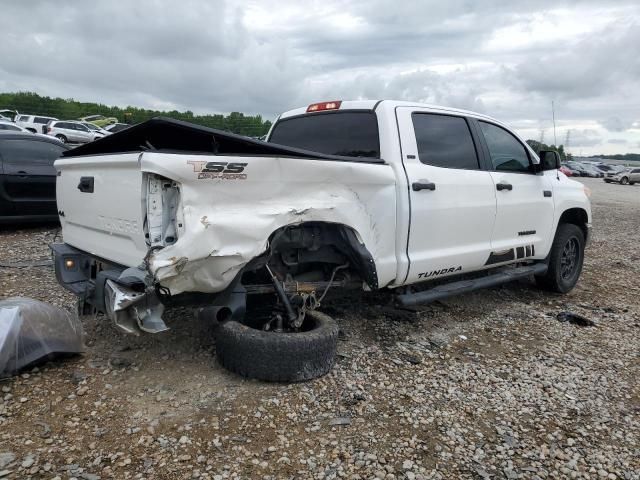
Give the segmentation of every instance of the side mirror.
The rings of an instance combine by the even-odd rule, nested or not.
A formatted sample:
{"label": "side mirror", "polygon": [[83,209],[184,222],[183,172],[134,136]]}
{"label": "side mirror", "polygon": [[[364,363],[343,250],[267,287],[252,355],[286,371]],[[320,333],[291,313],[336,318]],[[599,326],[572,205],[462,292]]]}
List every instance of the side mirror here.
{"label": "side mirror", "polygon": [[543,171],[554,170],[559,169],[561,165],[559,152],[556,151],[548,150],[543,150],[539,152],[540,163],[539,166],[539,171]]}

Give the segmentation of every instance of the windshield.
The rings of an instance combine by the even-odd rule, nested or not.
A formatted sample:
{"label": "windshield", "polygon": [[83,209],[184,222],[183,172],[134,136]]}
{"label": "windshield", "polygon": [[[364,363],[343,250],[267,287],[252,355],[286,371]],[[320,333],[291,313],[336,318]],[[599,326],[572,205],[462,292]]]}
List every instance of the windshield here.
{"label": "windshield", "polygon": [[339,111],[328,113],[304,115],[278,121],[274,127],[270,137],[269,142],[331,155],[343,156],[380,158],[377,118],[373,111]]}

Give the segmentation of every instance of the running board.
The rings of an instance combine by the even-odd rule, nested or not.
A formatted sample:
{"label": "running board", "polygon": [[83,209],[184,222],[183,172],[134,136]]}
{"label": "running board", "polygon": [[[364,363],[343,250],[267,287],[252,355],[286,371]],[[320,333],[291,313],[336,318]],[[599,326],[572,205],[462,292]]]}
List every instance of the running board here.
{"label": "running board", "polygon": [[526,278],[532,275],[542,275],[547,272],[548,266],[544,263],[538,263],[530,265],[523,266],[501,271],[497,273],[475,279],[463,280],[437,286],[433,288],[419,292],[402,294],[395,297],[397,306],[405,307],[425,304],[451,296],[491,287],[516,280]]}

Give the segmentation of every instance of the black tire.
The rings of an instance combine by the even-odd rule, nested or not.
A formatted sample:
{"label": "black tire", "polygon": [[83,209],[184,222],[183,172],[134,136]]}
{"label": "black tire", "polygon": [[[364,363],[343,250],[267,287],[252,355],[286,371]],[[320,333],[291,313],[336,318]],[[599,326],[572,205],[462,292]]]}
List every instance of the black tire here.
{"label": "black tire", "polygon": [[620,181],[620,182],[622,185],[626,185],[629,184],[629,180],[628,177],[622,177]]}
{"label": "black tire", "polygon": [[54,137],[56,138],[61,142],[65,144],[67,143],[67,138],[63,135],[59,134]]}
{"label": "black tire", "polygon": [[292,382],[308,380],[319,377],[329,372],[335,361],[339,329],[335,321],[327,315],[316,311],[309,311],[306,315],[307,330],[297,333],[279,333],[255,329],[236,321],[225,321],[216,328],[216,354],[219,362],[227,369],[245,377],[278,382]]}
{"label": "black tire", "polygon": [[[583,267],[585,241],[583,232],[577,225],[564,223],[559,225],[551,249],[549,256],[549,267],[547,273],[543,276],[536,276],[536,281],[539,286],[545,289],[559,293],[567,293],[573,289],[579,278]],[[575,257],[571,260],[571,252],[575,252]]]}
{"label": "black tire", "polygon": [[635,184],[635,182],[631,182],[630,180],[629,185],[631,185],[631,186]]}

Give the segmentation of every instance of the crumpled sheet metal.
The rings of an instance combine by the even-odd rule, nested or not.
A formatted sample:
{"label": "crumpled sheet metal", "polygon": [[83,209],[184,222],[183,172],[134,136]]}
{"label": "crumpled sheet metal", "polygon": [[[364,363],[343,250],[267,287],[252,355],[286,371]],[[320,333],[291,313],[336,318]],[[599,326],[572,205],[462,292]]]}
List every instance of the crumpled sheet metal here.
{"label": "crumpled sheet metal", "polygon": [[56,355],[81,353],[84,351],[83,332],[81,321],[76,314],[37,300],[21,297],[13,297],[0,301],[0,378],[13,375],[23,368]]}
{"label": "crumpled sheet metal", "polygon": [[352,228],[372,255],[376,264],[379,285],[386,285],[396,277],[395,230],[388,227],[396,224],[396,193],[395,176],[388,165],[277,158],[234,158],[239,162],[246,162],[246,180],[200,179],[188,161],[202,161],[202,157],[186,155],[164,155],[160,153],[145,153],[141,160],[142,171],[156,173],[181,183],[181,204],[185,226],[176,243],[153,253],[149,259],[149,269],[153,276],[174,294],[186,291],[215,292],[225,289],[245,265],[266,250],[269,236],[283,226],[315,221],[343,224]]}

